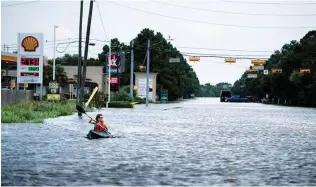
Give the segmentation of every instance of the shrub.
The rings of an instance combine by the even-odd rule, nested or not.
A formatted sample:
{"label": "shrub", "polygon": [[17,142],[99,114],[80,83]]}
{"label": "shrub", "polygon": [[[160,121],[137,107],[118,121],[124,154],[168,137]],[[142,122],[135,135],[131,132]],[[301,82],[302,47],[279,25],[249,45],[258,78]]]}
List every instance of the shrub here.
{"label": "shrub", "polygon": [[128,101],[111,101],[109,104],[109,108],[133,108],[134,106]]}
{"label": "shrub", "polygon": [[134,102],[138,102],[138,104],[145,104],[146,103],[146,99],[141,98],[137,97],[134,99]]}
{"label": "shrub", "polygon": [[121,92],[116,93],[111,96],[111,100],[116,101],[127,101],[131,102],[133,100],[131,99],[129,94],[123,91],[119,91]]}

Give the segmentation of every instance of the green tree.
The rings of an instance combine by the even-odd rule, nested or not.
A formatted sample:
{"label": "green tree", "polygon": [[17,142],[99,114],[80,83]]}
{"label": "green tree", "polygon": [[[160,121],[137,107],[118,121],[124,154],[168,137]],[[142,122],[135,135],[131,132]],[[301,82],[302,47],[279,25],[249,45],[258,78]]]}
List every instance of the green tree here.
{"label": "green tree", "polygon": [[[66,85],[67,83],[68,78],[65,72],[64,73],[64,69],[59,63],[58,65],[57,63],[55,71],[56,69],[55,80],[61,85]],[[44,77],[43,81],[44,85],[48,85],[51,80],[52,82],[53,78],[53,66],[49,64],[44,66],[43,77]]]}
{"label": "green tree", "polygon": [[[289,43],[282,46],[281,50],[276,50],[267,61],[265,68],[271,71],[272,68],[278,68],[282,69],[282,74],[263,75],[260,72],[257,79],[247,79],[247,73],[245,72],[240,79],[235,82],[232,91],[235,93],[245,93],[261,97],[268,93],[274,98],[284,100],[290,100],[293,105],[316,106],[315,90],[316,80],[316,31],[310,31],[299,41],[292,41]],[[300,73],[300,68],[306,69],[310,69],[310,73]],[[266,81],[270,79],[270,91],[267,91],[266,86],[267,85]]]}

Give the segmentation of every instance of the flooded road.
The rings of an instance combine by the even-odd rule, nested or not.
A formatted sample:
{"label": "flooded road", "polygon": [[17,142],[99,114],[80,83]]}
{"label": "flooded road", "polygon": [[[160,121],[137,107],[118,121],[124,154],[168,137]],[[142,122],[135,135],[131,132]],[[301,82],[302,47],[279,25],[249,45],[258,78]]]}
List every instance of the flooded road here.
{"label": "flooded road", "polygon": [[133,109],[112,109],[89,113],[93,118],[98,113],[102,113],[113,135],[121,136],[121,138],[90,140],[84,138],[92,127],[86,122],[90,120],[85,115],[84,120],[79,120],[76,115],[45,120],[45,124],[2,124],[2,147],[1,153],[2,185],[174,185],[316,185],[316,109],[275,106],[251,103],[221,103],[217,99],[200,99],[164,105],[138,105]]}

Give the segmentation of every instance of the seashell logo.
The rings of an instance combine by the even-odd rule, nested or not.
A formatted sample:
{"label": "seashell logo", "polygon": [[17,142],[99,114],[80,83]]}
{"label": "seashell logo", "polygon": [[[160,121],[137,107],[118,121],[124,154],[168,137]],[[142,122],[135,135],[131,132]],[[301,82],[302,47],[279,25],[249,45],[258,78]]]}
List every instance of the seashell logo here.
{"label": "seashell logo", "polygon": [[22,47],[23,47],[25,51],[32,52],[34,52],[39,45],[39,44],[38,40],[34,37],[32,36],[29,36],[25,37],[22,41]]}

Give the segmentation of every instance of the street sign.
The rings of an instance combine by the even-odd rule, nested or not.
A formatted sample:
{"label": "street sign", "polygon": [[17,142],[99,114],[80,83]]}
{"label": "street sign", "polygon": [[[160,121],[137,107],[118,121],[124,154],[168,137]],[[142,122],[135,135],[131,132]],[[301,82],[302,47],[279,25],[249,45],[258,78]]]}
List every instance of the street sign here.
{"label": "street sign", "polygon": [[264,70],[264,66],[260,65],[254,65],[252,68],[252,69],[257,70]]}
{"label": "street sign", "polygon": [[247,77],[250,78],[257,78],[257,74],[248,74]]}
{"label": "street sign", "polygon": [[161,89],[160,94],[160,102],[166,104],[168,103],[168,90],[166,89]]}
{"label": "street sign", "polygon": [[264,74],[267,75],[269,74],[269,70],[264,70]]}
{"label": "street sign", "polygon": [[180,62],[180,58],[169,58],[169,62],[172,63],[176,63]]}

